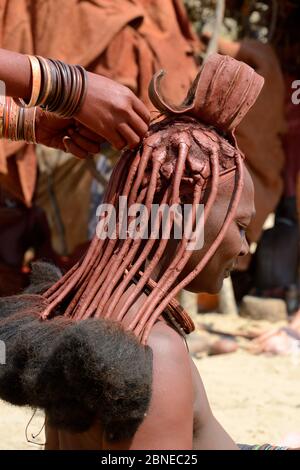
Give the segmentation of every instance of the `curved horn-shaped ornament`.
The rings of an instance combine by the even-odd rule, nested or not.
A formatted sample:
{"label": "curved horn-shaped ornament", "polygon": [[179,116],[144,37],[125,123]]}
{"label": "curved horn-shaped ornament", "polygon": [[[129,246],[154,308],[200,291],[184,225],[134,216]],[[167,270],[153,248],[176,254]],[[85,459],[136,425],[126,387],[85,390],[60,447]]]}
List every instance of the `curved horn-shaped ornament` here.
{"label": "curved horn-shaped ornament", "polygon": [[161,81],[163,77],[166,73],[165,70],[160,70],[154,74],[149,85],[149,97],[153,105],[161,112],[165,114],[183,114],[189,112],[193,107],[193,103],[189,105],[185,105],[185,102],[179,105],[169,104],[163,96],[161,90]]}
{"label": "curved horn-shaped ornament", "polygon": [[248,65],[228,56],[223,56],[219,54],[212,54],[202,66],[190,88],[185,99],[180,106],[170,105],[162,95],[160,88],[160,82],[165,73],[163,70],[156,73],[151,80],[149,87],[149,96],[154,106],[163,113],[177,115],[186,114],[208,125],[229,133],[233,133],[235,129],[255,102],[259,94],[264,83],[264,79],[259,75]]}

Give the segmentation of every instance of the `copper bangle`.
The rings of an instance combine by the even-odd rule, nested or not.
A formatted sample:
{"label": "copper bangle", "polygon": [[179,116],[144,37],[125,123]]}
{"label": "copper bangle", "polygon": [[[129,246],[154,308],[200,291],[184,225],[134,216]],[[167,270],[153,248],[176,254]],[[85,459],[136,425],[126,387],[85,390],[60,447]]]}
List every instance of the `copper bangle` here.
{"label": "copper bangle", "polygon": [[28,142],[28,110],[24,110],[24,125],[23,129],[24,133],[24,141]]}
{"label": "copper bangle", "polygon": [[8,129],[9,123],[10,105],[10,98],[8,97],[6,97],[5,112],[5,121],[4,134],[4,138],[8,139]]}
{"label": "copper bangle", "polygon": [[45,63],[47,63],[48,70],[49,74],[50,88],[47,97],[47,99],[42,99],[42,103],[40,103],[40,107],[47,110],[48,108],[48,103],[50,103],[52,98],[55,86],[54,76],[50,62],[48,59],[44,59]]}
{"label": "copper bangle", "polygon": [[53,101],[57,93],[57,85],[58,85],[56,68],[53,63],[51,59],[46,59],[50,71],[51,81],[51,86],[49,94],[42,107],[49,111],[51,110]]}
{"label": "copper bangle", "polygon": [[[67,73],[68,81],[68,86],[67,90],[68,94],[68,101],[70,101],[72,94],[72,93],[74,82],[72,75],[71,67],[72,69],[72,67],[66,64],[65,63],[65,68]],[[67,107],[65,107],[64,112],[66,108]]]}
{"label": "copper bangle", "polygon": [[47,85],[46,89],[45,96],[43,99],[41,104],[44,104],[47,100],[49,96],[52,86],[51,73],[50,68],[47,61],[44,59],[43,58],[43,62],[47,71]]}
{"label": "copper bangle", "polygon": [[18,128],[20,113],[21,108],[18,106],[17,105],[16,114],[15,124],[14,135],[14,140],[17,141],[18,139]]}
{"label": "copper bangle", "polygon": [[81,90],[82,80],[81,75],[77,68],[75,66],[71,67],[73,68],[76,78],[76,87],[74,91],[74,94],[71,101],[70,106],[66,114],[67,114],[67,117],[72,117],[76,108],[78,104],[78,100],[79,100],[81,94]]}
{"label": "copper bangle", "polygon": [[81,104],[81,100],[84,90],[84,78],[79,66],[76,66],[76,70],[79,78],[80,87],[78,89],[78,96],[77,96],[75,108],[72,109],[72,116],[74,116],[79,108],[80,104]]}
{"label": "copper bangle", "polygon": [[39,61],[40,66],[41,70],[41,85],[40,92],[36,105],[40,105],[41,102],[44,95],[45,95],[46,85],[47,85],[46,83],[47,77],[46,72],[43,61],[41,59],[39,56],[36,56]]}
{"label": "copper bangle", "polygon": [[19,108],[19,115],[17,129],[17,141],[24,140],[24,115],[25,109],[23,108]]}
{"label": "copper bangle", "polygon": [[18,110],[19,108],[13,100],[10,100],[10,110],[9,117],[8,134],[8,138],[13,141],[16,140],[16,134],[17,118]]}
{"label": "copper bangle", "polygon": [[4,119],[4,104],[1,100],[0,102],[0,138],[3,138]]}
{"label": "copper bangle", "polygon": [[53,102],[51,106],[52,112],[55,112],[58,107],[61,100],[62,92],[62,79],[59,67],[56,61],[54,60],[52,60],[53,63],[56,70],[56,76],[57,82],[56,93]]}
{"label": "copper bangle", "polygon": [[29,134],[29,142],[31,143],[35,143],[35,120],[36,108],[32,108],[32,110],[30,110],[29,119],[29,126],[28,130]]}
{"label": "copper bangle", "polygon": [[41,67],[42,75],[42,82],[41,91],[38,99],[37,106],[39,106],[43,105],[46,101],[49,95],[51,88],[51,73],[47,62],[43,57],[37,56],[38,59]]}
{"label": "copper bangle", "polygon": [[39,61],[36,56],[27,55],[28,58],[30,62],[31,70],[32,87],[30,101],[29,99],[29,103],[26,103],[23,99],[17,98],[14,99],[17,105],[21,106],[22,107],[29,108],[35,106],[38,100],[40,94],[42,77],[40,64]]}
{"label": "copper bangle", "polygon": [[51,79],[52,85],[51,89],[47,102],[47,109],[53,101],[54,98],[56,94],[57,88],[57,80],[56,69],[50,59],[47,59],[47,61],[51,74]]}
{"label": "copper bangle", "polygon": [[24,140],[28,143],[36,143],[35,130],[36,111],[36,107],[26,110],[25,114],[24,133]]}
{"label": "copper bangle", "polygon": [[74,115],[78,113],[80,110],[85,100],[87,92],[88,86],[88,79],[87,72],[83,66],[77,65],[77,67],[80,71],[82,76],[82,89],[80,99],[77,108],[74,113]]}
{"label": "copper bangle", "polygon": [[25,114],[25,110],[24,108],[22,115],[22,126],[20,130],[21,130],[21,140],[25,140],[25,118],[26,112]]}
{"label": "copper bangle", "polygon": [[12,102],[14,110],[13,111],[13,121],[14,119],[13,126],[13,131],[11,135],[11,139],[15,141],[17,140],[17,130],[19,114],[20,107],[15,104],[15,102]]}
{"label": "copper bangle", "polygon": [[62,79],[62,98],[61,102],[56,110],[56,112],[59,116],[63,112],[69,100],[70,96],[71,89],[71,85],[69,73],[69,68],[62,62],[57,60],[57,64],[60,70]]}
{"label": "copper bangle", "polygon": [[4,97],[3,107],[3,111],[2,126],[2,138],[5,138],[5,133],[6,117],[6,97]]}
{"label": "copper bangle", "polygon": [[32,93],[30,101],[27,106],[27,107],[31,107],[35,106],[38,99],[40,93],[41,83],[41,71],[40,64],[38,60],[35,56],[31,56],[29,55],[28,57],[30,61],[32,70]]}
{"label": "copper bangle", "polygon": [[70,112],[70,116],[74,116],[75,113],[78,108],[79,102],[80,104],[80,99],[82,95],[83,80],[82,75],[80,71],[76,65],[75,67],[76,72],[78,79],[78,83],[77,92],[75,97],[73,106]]}
{"label": "copper bangle", "polygon": [[26,108],[24,115],[24,140],[28,143],[30,143],[30,111],[27,109]]}
{"label": "copper bangle", "polygon": [[37,143],[36,138],[36,119],[37,107],[35,107],[33,108],[32,125],[32,143],[36,144]]}
{"label": "copper bangle", "polygon": [[57,72],[55,67],[51,59],[47,59],[48,64],[51,72],[51,76],[52,86],[48,99],[46,103],[47,105],[47,110],[51,111],[52,109],[52,104],[54,100],[57,93],[57,86],[58,82],[57,77]]}
{"label": "copper bangle", "polygon": [[75,93],[76,95],[76,90],[78,86],[77,77],[76,71],[74,66],[69,66],[69,70],[72,78],[71,79],[71,86],[69,102],[67,104],[65,108],[61,114],[62,117],[66,118],[70,116],[70,111],[72,107],[74,99]]}
{"label": "copper bangle", "polygon": [[10,97],[8,97],[9,101],[9,105],[8,120],[8,126],[7,137],[10,141],[11,139],[12,132],[13,120],[13,113],[12,109],[13,107],[13,103]]}

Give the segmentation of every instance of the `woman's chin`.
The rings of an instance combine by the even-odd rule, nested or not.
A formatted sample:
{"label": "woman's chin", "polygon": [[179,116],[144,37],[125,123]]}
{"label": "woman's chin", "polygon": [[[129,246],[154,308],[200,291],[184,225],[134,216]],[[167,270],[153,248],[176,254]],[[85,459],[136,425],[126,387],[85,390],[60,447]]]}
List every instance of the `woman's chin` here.
{"label": "woman's chin", "polygon": [[215,283],[211,283],[210,285],[205,292],[206,292],[209,294],[218,294],[221,290],[223,285],[224,279],[227,276],[221,276]]}
{"label": "woman's chin", "polygon": [[185,288],[186,291],[197,294],[201,293],[214,294],[218,294],[220,291],[222,287],[223,283],[223,278],[220,282],[215,285],[211,285],[211,284],[208,286],[202,284],[201,286],[199,285],[192,284],[186,287]]}

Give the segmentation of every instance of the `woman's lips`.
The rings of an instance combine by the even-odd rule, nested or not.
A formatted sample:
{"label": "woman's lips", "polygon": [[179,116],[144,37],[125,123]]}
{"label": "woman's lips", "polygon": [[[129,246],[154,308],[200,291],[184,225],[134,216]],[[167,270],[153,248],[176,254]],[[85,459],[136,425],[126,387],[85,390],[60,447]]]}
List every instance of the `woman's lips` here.
{"label": "woman's lips", "polygon": [[229,277],[232,271],[234,271],[235,268],[237,263],[236,262],[235,260],[230,266],[231,267],[226,268],[224,272],[224,276],[225,278]]}

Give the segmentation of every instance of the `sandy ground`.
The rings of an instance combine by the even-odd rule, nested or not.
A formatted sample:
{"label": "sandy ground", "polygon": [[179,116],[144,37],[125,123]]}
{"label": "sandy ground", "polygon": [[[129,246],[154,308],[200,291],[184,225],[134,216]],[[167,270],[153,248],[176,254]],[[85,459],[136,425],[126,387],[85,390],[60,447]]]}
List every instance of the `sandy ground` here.
{"label": "sandy ground", "polygon": [[[39,450],[43,449],[43,446],[27,442],[25,434],[26,427],[28,424],[33,414],[33,410],[12,406],[0,401],[0,450]],[[42,429],[44,420],[42,414],[37,413],[28,427],[27,435],[29,439],[41,444],[44,442],[44,433],[42,432],[37,438],[33,439],[32,436],[38,433]]]}
{"label": "sandy ground", "polygon": [[295,432],[300,433],[300,363],[286,357],[276,357],[253,356],[241,350],[232,354],[208,357],[197,361],[197,365],[203,380],[211,406],[215,415],[226,430],[236,442],[253,444],[258,443],[262,444],[267,442],[277,444],[282,443],[284,437],[290,433]]}
{"label": "sandy ground", "polygon": [[[285,436],[293,432],[300,432],[300,355],[295,355],[291,357],[281,357],[255,356],[240,348],[236,353],[218,356],[205,356],[195,361],[202,377],[213,411],[223,426],[236,441],[242,443],[269,443],[280,444]],[[26,442],[25,429],[32,415],[32,411],[10,406],[0,401],[0,449],[32,449],[41,450],[41,446]],[[43,432],[34,440],[31,436],[37,434],[43,426],[43,417],[40,412],[35,415],[28,428],[27,434],[30,439],[40,443],[44,443],[44,436]],[[230,329],[232,325],[230,318],[227,322],[222,319],[222,327]],[[208,316],[206,323],[218,325],[213,316]]]}

